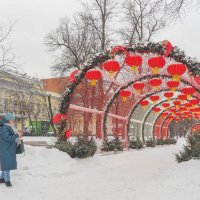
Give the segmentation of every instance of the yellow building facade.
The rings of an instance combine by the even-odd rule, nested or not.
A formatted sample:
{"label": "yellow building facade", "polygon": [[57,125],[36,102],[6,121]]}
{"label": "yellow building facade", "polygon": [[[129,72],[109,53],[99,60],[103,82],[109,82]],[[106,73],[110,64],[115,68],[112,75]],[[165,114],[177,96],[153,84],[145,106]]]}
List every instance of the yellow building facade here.
{"label": "yellow building facade", "polygon": [[51,101],[51,106],[54,115],[58,111],[60,98],[60,95],[55,93],[50,93],[43,88],[43,82],[37,79],[30,77],[25,74],[21,74],[12,72],[1,72],[0,79],[0,119],[6,114],[4,113],[10,112],[14,114],[16,118],[16,125],[18,130],[21,130],[31,126],[36,126],[37,124],[41,126],[41,123],[46,122],[44,123],[49,124],[50,115],[49,110],[48,96],[51,95],[50,99]]}

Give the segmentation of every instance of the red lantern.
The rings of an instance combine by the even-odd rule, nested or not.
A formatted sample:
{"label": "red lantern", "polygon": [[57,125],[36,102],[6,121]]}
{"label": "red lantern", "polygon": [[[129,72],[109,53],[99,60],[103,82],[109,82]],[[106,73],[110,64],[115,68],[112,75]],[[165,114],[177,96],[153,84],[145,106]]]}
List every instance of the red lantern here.
{"label": "red lantern", "polygon": [[169,81],[168,80],[167,85],[174,93],[177,87],[178,87],[180,83],[176,81]]}
{"label": "red lantern", "polygon": [[136,72],[137,69],[140,65],[141,67],[142,62],[142,58],[141,57],[137,55],[130,54],[128,55],[127,56],[125,60],[126,64],[131,67],[132,71],[135,72]]}
{"label": "red lantern", "polygon": [[167,70],[168,72],[172,77],[174,81],[180,81],[180,79],[181,75],[182,75],[184,74],[186,70],[186,66],[185,65],[180,63],[175,63],[177,64],[172,64],[167,67]]}
{"label": "red lantern", "polygon": [[175,116],[171,115],[168,117],[169,121],[171,121],[175,118],[173,117]]}
{"label": "red lantern", "polygon": [[121,98],[122,96],[122,101],[127,101],[127,99],[131,94],[132,93],[128,90],[121,90],[120,93]]}
{"label": "red lantern", "polygon": [[140,105],[145,109],[149,102],[147,101],[149,100],[142,100],[141,102],[140,100]]}
{"label": "red lantern", "polygon": [[161,68],[163,68],[165,64],[165,59],[161,56],[156,56],[158,57],[153,57],[148,60],[148,64],[151,69],[152,67],[153,74],[158,74]]}
{"label": "red lantern", "polygon": [[76,80],[76,76],[75,78],[76,74],[77,76],[78,70],[74,70],[70,75],[69,77],[69,81],[72,83]]}
{"label": "red lantern", "polygon": [[163,103],[162,105],[166,110],[169,106],[170,108],[170,104],[168,103]]}
{"label": "red lantern", "polygon": [[162,113],[162,115],[165,119],[170,113],[169,112],[166,112]]}
{"label": "red lantern", "polygon": [[137,83],[136,81],[133,85],[133,87],[140,95],[145,85],[143,82],[139,81]]}
{"label": "red lantern", "polygon": [[197,109],[193,107],[194,108],[190,108],[190,113],[191,111],[194,115],[197,111]]}
{"label": "red lantern", "polygon": [[103,63],[105,64],[103,65],[105,70],[108,71],[108,72],[111,77],[115,75],[113,74],[118,71],[119,71],[120,67],[120,65],[117,61],[113,60],[109,60]]}
{"label": "red lantern", "polygon": [[176,109],[178,109],[181,103],[181,101],[177,100],[172,103],[176,106]]}
{"label": "red lantern", "polygon": [[162,80],[159,78],[153,78],[155,79],[151,79],[149,82],[149,84],[153,86],[155,91],[158,91],[158,87],[162,84]]}
{"label": "red lantern", "polygon": [[183,112],[187,110],[185,106],[180,106],[179,109],[182,113]]}
{"label": "red lantern", "polygon": [[86,76],[86,77],[90,82],[91,86],[96,86],[97,79],[98,80],[102,78],[102,75],[100,71],[96,69],[90,69],[92,70],[88,70],[85,76]]}
{"label": "red lantern", "polygon": [[184,94],[180,94],[179,96],[178,94],[178,99],[181,100],[182,105],[184,102],[187,98],[188,97]]}
{"label": "red lantern", "polygon": [[183,114],[179,112],[176,112],[175,115],[177,116],[181,116]]}
{"label": "red lantern", "polygon": [[192,106],[192,104],[190,103],[186,103],[184,104],[187,110],[189,110]]}
{"label": "red lantern", "polygon": [[192,119],[192,114],[188,114],[189,121],[190,120]]}
{"label": "red lantern", "polygon": [[170,111],[173,113],[175,113],[176,109],[175,108],[171,108]]}
{"label": "red lantern", "polygon": [[197,107],[196,109],[198,114],[200,114],[200,107]]}
{"label": "red lantern", "polygon": [[158,101],[160,97],[157,95],[152,95],[151,97],[150,95],[150,100],[153,101],[154,104]]}
{"label": "red lantern", "polygon": [[199,100],[197,99],[193,99],[189,101],[191,102],[189,103],[191,103],[193,107],[197,106],[199,104]]}
{"label": "red lantern", "polygon": [[177,123],[179,122],[179,118],[177,116],[175,119],[176,124]]}
{"label": "red lantern", "polygon": [[171,92],[165,92],[164,95],[167,99],[168,101],[172,98],[174,94]]}
{"label": "red lantern", "polygon": [[161,111],[162,110],[158,107],[154,107],[153,110],[156,114],[157,113]]}
{"label": "red lantern", "polygon": [[195,93],[195,89],[191,86],[187,86],[183,88],[182,87],[182,92],[187,95],[187,97],[190,101],[191,97],[191,95],[192,95]]}
{"label": "red lantern", "polygon": [[188,116],[191,112],[190,111],[186,111],[185,110],[184,115]]}
{"label": "red lantern", "polygon": [[63,114],[57,113],[59,114],[56,114],[53,118],[53,124],[58,124],[61,120],[62,119],[66,120],[67,118],[67,116]]}
{"label": "red lantern", "polygon": [[195,120],[199,120],[199,115],[196,115],[194,116]]}
{"label": "red lantern", "polygon": [[65,133],[65,137],[67,140],[70,136],[70,129],[69,129],[68,130],[67,129]]}

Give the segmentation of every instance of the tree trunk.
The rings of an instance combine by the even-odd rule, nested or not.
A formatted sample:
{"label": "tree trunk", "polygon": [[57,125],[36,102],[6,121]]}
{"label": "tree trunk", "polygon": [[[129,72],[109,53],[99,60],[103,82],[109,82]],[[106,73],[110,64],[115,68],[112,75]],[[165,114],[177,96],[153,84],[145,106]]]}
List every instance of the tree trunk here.
{"label": "tree trunk", "polygon": [[51,95],[48,95],[48,103],[50,118],[50,124],[52,129],[54,133],[54,135],[57,135],[57,131],[55,127],[54,128],[53,119],[53,115],[51,101]]}

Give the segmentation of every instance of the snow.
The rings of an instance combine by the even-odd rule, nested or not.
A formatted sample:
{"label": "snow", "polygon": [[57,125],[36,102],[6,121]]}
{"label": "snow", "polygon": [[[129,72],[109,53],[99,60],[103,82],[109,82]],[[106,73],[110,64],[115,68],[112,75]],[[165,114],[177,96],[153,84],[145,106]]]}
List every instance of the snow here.
{"label": "snow", "polygon": [[200,185],[199,179],[200,175],[200,161],[193,160],[179,164],[176,162],[174,154],[179,151],[178,146],[174,145],[165,146],[153,148],[148,148],[141,150],[131,150],[116,154],[109,155],[101,154],[97,154],[91,158],[80,160],[76,159],[72,159],[66,154],[55,149],[48,149],[44,147],[34,147],[26,145],[26,156],[18,155],[18,170],[12,172],[12,188],[8,188],[3,184],[0,185],[0,199],[11,200],[36,200],[40,199],[47,200],[61,200],[65,199],[76,200],[144,200],[148,199],[159,200],[175,200],[179,199],[184,200],[200,200],[200,195],[199,191]]}

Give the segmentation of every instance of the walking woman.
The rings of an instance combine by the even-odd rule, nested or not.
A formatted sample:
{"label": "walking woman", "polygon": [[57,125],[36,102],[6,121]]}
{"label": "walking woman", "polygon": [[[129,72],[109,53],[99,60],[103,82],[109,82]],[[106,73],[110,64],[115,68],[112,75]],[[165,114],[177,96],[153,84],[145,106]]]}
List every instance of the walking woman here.
{"label": "walking woman", "polygon": [[22,132],[18,132],[15,126],[14,127],[14,122],[15,118],[11,113],[7,113],[1,123],[0,130],[0,171],[1,169],[0,176],[0,184],[4,182],[7,187],[11,187],[12,185],[10,181],[10,170],[14,170],[17,169],[16,154],[16,142],[17,144],[22,136]]}

